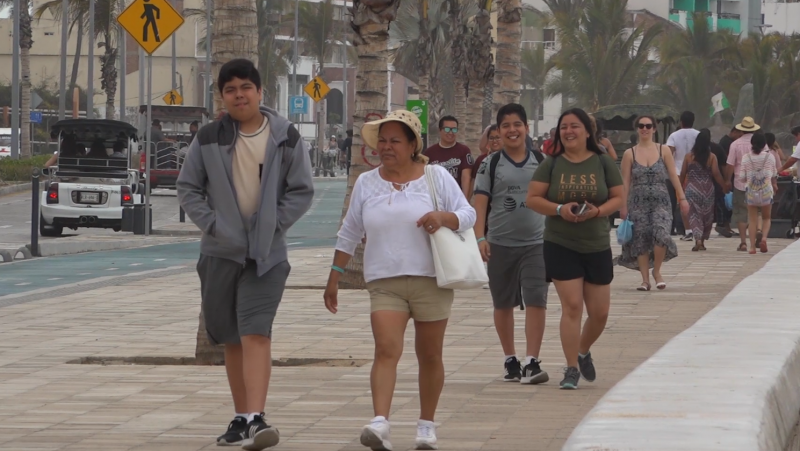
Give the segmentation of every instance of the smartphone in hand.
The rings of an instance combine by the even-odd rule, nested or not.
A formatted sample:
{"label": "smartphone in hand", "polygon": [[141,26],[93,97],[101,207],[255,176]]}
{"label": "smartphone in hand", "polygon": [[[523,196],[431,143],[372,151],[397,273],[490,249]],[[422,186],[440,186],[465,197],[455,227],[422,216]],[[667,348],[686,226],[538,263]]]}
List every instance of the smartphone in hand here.
{"label": "smartphone in hand", "polygon": [[586,211],[587,207],[586,203],[584,203],[579,206],[573,206],[572,211],[573,214],[577,216],[582,216]]}

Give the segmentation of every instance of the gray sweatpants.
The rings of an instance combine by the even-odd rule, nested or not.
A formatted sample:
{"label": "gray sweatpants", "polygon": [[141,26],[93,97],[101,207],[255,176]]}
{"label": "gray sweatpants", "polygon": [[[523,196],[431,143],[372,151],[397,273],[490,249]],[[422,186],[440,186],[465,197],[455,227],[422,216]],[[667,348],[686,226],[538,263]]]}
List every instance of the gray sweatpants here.
{"label": "gray sweatpants", "polygon": [[249,259],[244,266],[233,261],[201,254],[197,266],[197,270],[201,284],[202,307],[209,341],[214,344],[233,344],[240,343],[240,337],[246,335],[259,335],[271,337],[273,322],[279,306],[291,268],[287,260],[272,268],[261,277],[257,277],[257,264]]}

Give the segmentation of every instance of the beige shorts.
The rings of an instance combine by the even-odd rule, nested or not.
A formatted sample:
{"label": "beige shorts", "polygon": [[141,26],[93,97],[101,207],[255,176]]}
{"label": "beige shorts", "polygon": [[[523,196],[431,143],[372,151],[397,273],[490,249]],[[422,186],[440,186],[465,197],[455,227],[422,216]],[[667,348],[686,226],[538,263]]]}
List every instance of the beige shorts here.
{"label": "beige shorts", "polygon": [[409,313],[411,318],[418,321],[426,322],[444,320],[450,317],[454,296],[454,290],[439,288],[435,277],[409,276],[400,276],[391,278],[375,280],[367,283],[367,289],[370,295],[372,312],[381,311],[399,311]]}

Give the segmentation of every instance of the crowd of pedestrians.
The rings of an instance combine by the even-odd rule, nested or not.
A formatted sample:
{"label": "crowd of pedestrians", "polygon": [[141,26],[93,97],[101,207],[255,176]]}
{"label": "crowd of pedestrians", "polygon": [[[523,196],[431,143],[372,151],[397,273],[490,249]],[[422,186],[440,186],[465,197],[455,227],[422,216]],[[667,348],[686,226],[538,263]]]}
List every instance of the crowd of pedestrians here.
{"label": "crowd of pedestrians", "polygon": [[[716,145],[707,129],[695,130],[692,112],[681,114],[680,129],[668,137],[666,146],[656,140],[658,120],[646,115],[635,119],[631,148],[624,151],[618,168],[615,149],[592,116],[579,108],[565,111],[543,141],[530,139],[526,110],[520,104],[507,104],[498,110],[495,123],[483,131],[478,158],[459,140],[459,119],[447,115],[438,122],[440,141],[425,149],[419,118],[402,109],[361,127],[363,142],[377,152],[381,165],[357,177],[341,227],[323,297],[325,306],[333,315],[339,311],[339,281],[358,246],[364,245],[364,278],[370,301],[370,318],[375,348],[370,383],[374,417],[361,430],[360,443],[373,450],[392,450],[390,414],[407,324],[413,319],[419,375],[420,410],[415,441],[415,449],[438,449],[435,416],[444,384],[443,343],[455,296],[453,289],[440,286],[430,238],[439,232],[475,238],[469,246],[485,260],[495,328],[503,355],[502,381],[537,385],[550,381],[541,359],[549,286],[553,283],[561,306],[559,330],[566,365],[559,388],[577,389],[581,378],[592,383],[599,376],[591,352],[607,323],[615,265],[640,271],[643,280],[636,290],[650,291],[652,279],[659,290],[668,288],[661,271],[663,263],[678,256],[674,235],[695,243],[692,251],[704,251],[715,221],[722,236],[732,236],[734,224],[741,239],[738,251],[766,252],[778,172],[800,164],[800,149],[787,158],[770,134],[763,134],[752,118],[745,118]],[[310,209],[314,193],[309,149],[294,126],[272,109],[260,107],[261,77],[252,62],[240,58],[222,65],[217,81],[226,113],[196,132],[176,186],[181,206],[203,233],[197,270],[201,281],[202,310],[210,342],[225,346],[225,364],[235,412],[227,430],[217,438],[217,444],[257,451],[277,445],[281,434],[263,415],[270,382],[272,327],[291,268],[287,259],[286,231]],[[612,255],[609,217],[617,213],[634,224],[633,233],[616,259]],[[515,308],[524,309],[524,355],[515,349]],[[326,147],[330,153],[352,146],[352,131],[346,144],[331,140]],[[732,190],[732,210],[728,216],[724,198]],[[791,131],[800,143],[800,126]]]}

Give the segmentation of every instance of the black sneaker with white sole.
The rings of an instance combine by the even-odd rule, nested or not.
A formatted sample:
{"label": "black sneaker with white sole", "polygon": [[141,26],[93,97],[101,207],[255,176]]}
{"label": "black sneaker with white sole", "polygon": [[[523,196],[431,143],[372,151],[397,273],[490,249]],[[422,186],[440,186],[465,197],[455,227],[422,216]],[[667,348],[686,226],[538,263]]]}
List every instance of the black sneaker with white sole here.
{"label": "black sneaker with white sole", "polygon": [[255,416],[254,419],[247,424],[244,437],[242,444],[242,449],[249,451],[260,451],[264,449],[276,446],[280,440],[279,433],[277,429],[267,424],[264,419],[264,413]]}
{"label": "black sneaker with white sole", "polygon": [[532,358],[531,362],[523,367],[520,380],[520,384],[538,384],[546,382],[549,380],[549,375],[540,368],[541,361]]}
{"label": "black sneaker with white sole", "polygon": [[505,362],[505,370],[504,381],[509,382],[517,382],[521,380],[521,375],[522,369],[521,364],[516,357],[508,357]]}
{"label": "black sneaker with white sole", "polygon": [[591,352],[587,352],[585,358],[579,355],[578,360],[579,368],[581,376],[588,382],[594,382],[596,378],[596,372],[591,355]]}
{"label": "black sneaker with white sole", "polygon": [[229,424],[227,432],[217,438],[217,446],[237,446],[241,445],[244,439],[244,435],[247,424],[246,418],[238,416]]}

